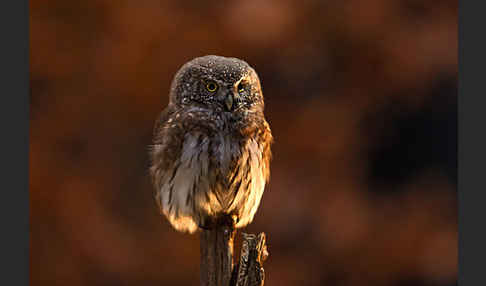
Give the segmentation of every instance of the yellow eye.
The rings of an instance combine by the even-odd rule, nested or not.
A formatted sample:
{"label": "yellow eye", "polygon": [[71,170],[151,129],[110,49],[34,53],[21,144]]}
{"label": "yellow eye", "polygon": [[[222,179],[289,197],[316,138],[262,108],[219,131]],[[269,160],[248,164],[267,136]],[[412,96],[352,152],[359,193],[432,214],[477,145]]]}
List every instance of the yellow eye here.
{"label": "yellow eye", "polygon": [[241,93],[242,91],[243,93],[245,89],[243,84],[241,83],[239,83],[237,87],[239,93],[240,92]]}
{"label": "yellow eye", "polygon": [[216,83],[211,81],[210,83],[209,81],[206,85],[206,89],[210,92],[215,92],[217,90],[218,86]]}

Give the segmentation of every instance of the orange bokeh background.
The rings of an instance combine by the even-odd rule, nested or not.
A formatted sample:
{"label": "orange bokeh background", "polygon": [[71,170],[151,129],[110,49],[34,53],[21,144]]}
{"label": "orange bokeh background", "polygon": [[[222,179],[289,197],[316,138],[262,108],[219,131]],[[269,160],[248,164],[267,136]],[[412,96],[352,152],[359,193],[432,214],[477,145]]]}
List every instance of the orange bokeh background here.
{"label": "orange bokeh background", "polygon": [[245,231],[255,233],[263,231],[268,235],[269,259],[265,262],[266,285],[342,285],[453,286],[457,279],[457,153],[457,1],[381,0],[359,1],[284,0],[280,1],[186,1],[30,0],[30,76],[31,84],[30,131],[31,285],[199,285],[199,237],[175,232],[157,211],[148,174],[148,148],[154,121],[168,101],[168,90],[173,75],[183,63],[197,56],[215,54],[245,59],[259,72],[266,101],[266,116],[272,128],[275,139],[271,179],[254,222]]}

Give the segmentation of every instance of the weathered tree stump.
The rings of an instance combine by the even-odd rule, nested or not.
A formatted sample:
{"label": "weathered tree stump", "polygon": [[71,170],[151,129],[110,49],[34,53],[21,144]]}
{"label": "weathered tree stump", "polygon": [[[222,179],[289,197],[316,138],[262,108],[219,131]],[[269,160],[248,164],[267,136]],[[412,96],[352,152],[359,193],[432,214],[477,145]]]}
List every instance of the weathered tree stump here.
{"label": "weathered tree stump", "polygon": [[266,247],[266,238],[264,232],[257,235],[243,233],[243,239],[239,262],[234,268],[233,257],[234,238],[236,233],[233,224],[229,221],[219,223],[215,228],[202,230],[200,237],[201,269],[200,278],[201,286],[263,286],[264,282],[264,271],[262,265],[268,255]]}
{"label": "weathered tree stump", "polygon": [[233,242],[235,231],[232,226],[223,225],[211,230],[203,230],[200,237],[201,269],[201,286],[230,285],[231,277],[233,269]]}
{"label": "weathered tree stump", "polygon": [[235,269],[233,277],[232,285],[237,286],[264,286],[264,274],[263,263],[268,256],[266,245],[266,237],[264,233],[261,233],[257,236],[250,234],[243,233],[243,240],[238,267]]}

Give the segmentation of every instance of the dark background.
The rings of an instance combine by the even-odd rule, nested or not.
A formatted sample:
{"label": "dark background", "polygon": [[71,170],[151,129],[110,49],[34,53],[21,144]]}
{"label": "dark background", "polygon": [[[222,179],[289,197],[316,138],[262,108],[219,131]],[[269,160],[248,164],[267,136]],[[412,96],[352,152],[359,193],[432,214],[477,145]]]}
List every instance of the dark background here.
{"label": "dark background", "polygon": [[254,221],[245,232],[267,232],[270,256],[265,265],[266,285],[408,285],[453,286],[457,279],[457,137],[457,1],[354,0],[332,1],[293,0],[273,1],[102,1],[30,0],[30,73],[31,77],[30,138],[30,201],[31,285],[199,285],[199,236],[176,233],[157,212],[148,175],[148,147],[155,118],[167,103],[169,86],[174,74],[183,63],[197,56],[212,54],[239,57],[250,63],[260,75],[266,102],[266,114],[275,138],[271,180]]}

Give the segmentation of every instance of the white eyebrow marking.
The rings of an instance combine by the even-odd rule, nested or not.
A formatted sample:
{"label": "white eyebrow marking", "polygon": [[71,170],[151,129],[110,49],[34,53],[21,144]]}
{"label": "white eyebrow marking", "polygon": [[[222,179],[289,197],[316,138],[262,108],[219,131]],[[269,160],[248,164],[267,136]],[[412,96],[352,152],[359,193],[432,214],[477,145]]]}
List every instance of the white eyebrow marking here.
{"label": "white eyebrow marking", "polygon": [[250,80],[251,78],[249,74],[247,74],[242,77],[236,82],[235,83],[233,87],[234,87],[235,91],[238,91],[238,85],[243,82],[244,83],[248,83],[246,84],[250,83]]}

